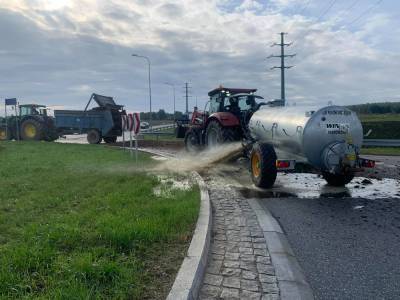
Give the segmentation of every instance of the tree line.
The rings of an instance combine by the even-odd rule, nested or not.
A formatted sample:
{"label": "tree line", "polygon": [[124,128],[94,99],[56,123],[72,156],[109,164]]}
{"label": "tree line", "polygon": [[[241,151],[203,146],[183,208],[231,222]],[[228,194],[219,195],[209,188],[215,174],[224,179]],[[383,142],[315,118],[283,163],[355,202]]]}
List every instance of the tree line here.
{"label": "tree line", "polygon": [[[163,109],[159,109],[158,112],[152,112],[151,115],[151,119],[154,120],[168,120],[181,119],[184,114],[180,111],[176,111],[174,116],[174,113],[169,113],[167,112]],[[141,120],[150,120],[150,112],[140,112],[140,116]]]}
{"label": "tree line", "polygon": [[355,105],[351,105],[347,107],[357,113],[364,114],[381,114],[396,113],[400,113],[400,102],[383,102],[381,103],[370,103]]}

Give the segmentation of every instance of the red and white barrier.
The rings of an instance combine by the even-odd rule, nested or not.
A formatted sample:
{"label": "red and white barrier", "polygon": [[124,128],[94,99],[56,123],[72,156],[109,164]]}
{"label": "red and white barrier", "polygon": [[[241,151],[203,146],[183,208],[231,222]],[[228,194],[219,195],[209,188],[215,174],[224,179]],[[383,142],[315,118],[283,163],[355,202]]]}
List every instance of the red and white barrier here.
{"label": "red and white barrier", "polygon": [[132,132],[135,136],[136,161],[137,163],[138,151],[138,147],[137,140],[136,136],[140,133],[140,114],[138,113],[129,113],[121,116],[122,128],[123,132],[122,137],[123,135],[123,147],[125,147],[125,139],[124,132],[127,131],[130,133],[130,150],[132,156],[132,151],[133,147],[132,142]]}
{"label": "red and white barrier", "polygon": [[136,135],[140,133],[140,114],[138,113],[128,113],[127,115],[123,115],[121,116],[122,120],[122,127],[123,131],[127,131],[132,132]]}

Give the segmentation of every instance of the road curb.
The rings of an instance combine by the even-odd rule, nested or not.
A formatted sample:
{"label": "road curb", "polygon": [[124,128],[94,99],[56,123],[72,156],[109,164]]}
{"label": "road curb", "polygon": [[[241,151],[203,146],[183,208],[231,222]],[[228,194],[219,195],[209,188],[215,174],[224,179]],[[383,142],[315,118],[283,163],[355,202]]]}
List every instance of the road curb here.
{"label": "road curb", "polygon": [[[200,190],[200,211],[196,226],[187,254],[179,270],[172,287],[167,297],[167,300],[193,300],[198,298],[207,264],[208,256],[210,245],[212,221],[212,214],[209,195],[207,187],[201,176],[196,172],[192,172],[192,176],[196,180]],[[140,149],[140,151],[149,153],[165,157],[172,157],[158,151],[144,149]]]}
{"label": "road curb", "polygon": [[281,227],[277,221],[268,210],[262,208],[257,199],[248,199],[248,202],[255,213],[259,222],[259,224],[263,231],[266,242],[271,258],[272,263],[274,267],[280,290],[280,295],[282,300],[296,300],[301,299],[305,300],[314,299],[313,293],[299,264]]}
{"label": "road curb", "polygon": [[200,211],[195,231],[186,256],[181,266],[174,283],[166,300],[187,300],[197,299],[199,294],[207,263],[209,248],[210,246],[212,217],[209,195],[205,182],[197,172],[193,172],[193,176],[196,180],[200,188],[201,198]]}

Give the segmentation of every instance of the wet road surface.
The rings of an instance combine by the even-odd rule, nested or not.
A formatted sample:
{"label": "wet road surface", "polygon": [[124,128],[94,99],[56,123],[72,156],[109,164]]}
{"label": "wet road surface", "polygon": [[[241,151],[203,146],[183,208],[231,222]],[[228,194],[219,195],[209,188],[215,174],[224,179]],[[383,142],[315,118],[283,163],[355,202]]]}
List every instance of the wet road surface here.
{"label": "wet road surface", "polygon": [[260,204],[271,212],[281,224],[314,292],[317,299],[400,299],[400,199],[377,199],[373,200],[344,198],[318,198],[314,199],[288,198],[265,198],[259,200]]}
{"label": "wet road surface", "polygon": [[[256,189],[251,182],[248,171],[232,167],[225,170],[220,167],[219,174],[225,178],[230,177],[232,185],[247,198],[256,198],[263,207],[271,212],[281,225],[312,288],[316,299],[400,299],[400,180],[396,179],[371,179],[365,184],[363,178],[355,178],[351,184],[344,188],[331,188],[317,176],[312,174],[280,174],[274,188],[267,190]],[[395,163],[399,164],[399,158],[395,158]]]}

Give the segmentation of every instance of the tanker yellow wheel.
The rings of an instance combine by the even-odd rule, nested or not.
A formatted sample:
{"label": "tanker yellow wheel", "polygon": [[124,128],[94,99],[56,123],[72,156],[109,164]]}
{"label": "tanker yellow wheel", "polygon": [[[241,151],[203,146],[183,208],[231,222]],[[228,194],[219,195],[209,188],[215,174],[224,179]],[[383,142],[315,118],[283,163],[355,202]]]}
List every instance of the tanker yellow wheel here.
{"label": "tanker yellow wheel", "polygon": [[277,158],[273,145],[262,143],[256,142],[253,146],[250,157],[251,173],[252,180],[255,186],[263,188],[271,188],[276,180],[277,174],[276,160]]}
{"label": "tanker yellow wheel", "polygon": [[260,167],[261,159],[260,154],[257,152],[253,152],[253,154],[251,158],[252,172],[254,177],[259,177],[261,172],[261,165]]}
{"label": "tanker yellow wheel", "polygon": [[35,138],[36,134],[37,134],[37,130],[35,126],[32,124],[26,124],[26,127],[25,125],[24,130],[25,136],[32,139]]}

